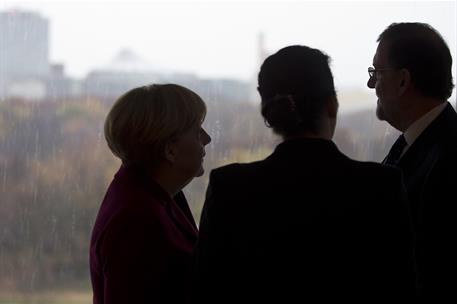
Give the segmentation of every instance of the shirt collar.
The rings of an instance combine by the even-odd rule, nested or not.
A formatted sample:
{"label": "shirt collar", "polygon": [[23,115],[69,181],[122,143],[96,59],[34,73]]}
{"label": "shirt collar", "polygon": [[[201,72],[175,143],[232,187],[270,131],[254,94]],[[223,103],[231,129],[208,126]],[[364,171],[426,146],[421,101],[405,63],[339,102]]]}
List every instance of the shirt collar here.
{"label": "shirt collar", "polygon": [[445,108],[447,106],[447,102],[446,102],[437,106],[432,109],[417,120],[412,124],[408,128],[404,133],[404,136],[408,146],[411,146],[414,142],[421,134],[439,115]]}

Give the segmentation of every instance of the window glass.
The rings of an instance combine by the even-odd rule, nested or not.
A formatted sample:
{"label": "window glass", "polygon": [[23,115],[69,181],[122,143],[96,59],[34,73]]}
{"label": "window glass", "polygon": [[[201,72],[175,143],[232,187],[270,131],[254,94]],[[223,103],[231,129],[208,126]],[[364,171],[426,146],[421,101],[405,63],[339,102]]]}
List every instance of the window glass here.
{"label": "window glass", "polygon": [[[103,134],[103,122],[109,108],[119,95],[136,86],[152,83],[177,83],[195,90],[207,102],[208,114],[204,126],[212,138],[205,157],[205,175],[194,180],[185,190],[195,217],[198,222],[210,170],[227,163],[258,160],[268,155],[279,141],[265,125],[260,115],[256,79],[260,64],[270,54],[287,45],[302,44],[321,49],[330,55],[340,104],[338,125],[334,140],[342,151],[354,159],[381,161],[398,133],[383,122],[378,121],[375,115],[376,97],[374,91],[367,88],[368,73],[377,45],[377,37],[390,23],[413,21],[429,23],[441,33],[450,47],[454,61],[453,74],[455,80],[456,42],[456,1],[386,1],[382,2],[302,1],[179,1],[5,1],[0,2],[0,303],[92,303],[88,264],[89,237],[96,214],[107,187],[120,164],[107,147]],[[449,102],[456,105],[454,90]]]}

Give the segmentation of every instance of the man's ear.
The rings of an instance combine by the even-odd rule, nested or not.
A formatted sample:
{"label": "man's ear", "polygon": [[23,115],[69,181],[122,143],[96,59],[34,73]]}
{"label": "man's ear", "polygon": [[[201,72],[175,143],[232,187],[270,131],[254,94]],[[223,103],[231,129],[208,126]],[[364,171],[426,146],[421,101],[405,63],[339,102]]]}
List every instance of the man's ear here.
{"label": "man's ear", "polygon": [[410,71],[404,68],[399,71],[398,88],[399,88],[398,95],[400,96],[404,94],[407,91],[411,84],[411,76]]}
{"label": "man's ear", "polygon": [[336,95],[329,97],[327,104],[327,113],[329,117],[334,119],[337,117],[338,109],[338,103]]}

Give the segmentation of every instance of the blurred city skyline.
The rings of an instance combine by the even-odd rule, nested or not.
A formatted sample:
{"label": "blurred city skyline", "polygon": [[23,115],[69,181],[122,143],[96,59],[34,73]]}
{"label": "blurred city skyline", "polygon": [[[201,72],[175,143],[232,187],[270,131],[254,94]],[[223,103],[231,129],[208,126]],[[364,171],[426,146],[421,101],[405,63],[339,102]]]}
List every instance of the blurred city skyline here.
{"label": "blurred city skyline", "polygon": [[[348,1],[290,1],[286,2],[270,1],[217,1],[209,2],[193,1],[167,2],[138,0],[133,2],[108,0],[82,1],[35,1],[7,0],[0,3],[0,12],[31,12],[48,21],[49,63],[53,70],[70,78],[64,81],[54,78],[48,79],[47,90],[55,97],[66,95],[68,91],[102,94],[109,91],[114,97],[133,86],[154,82],[178,82],[204,93],[204,97],[221,96],[225,100],[237,99],[257,102],[258,97],[255,91],[257,72],[264,58],[270,54],[287,45],[302,44],[321,49],[332,57],[331,64],[340,101],[340,111],[349,112],[375,107],[376,102],[375,93],[365,86],[368,79],[367,68],[371,63],[377,44],[376,39],[385,27],[394,22],[425,22],[430,24],[442,34],[449,46],[454,59],[453,68],[454,80],[456,76],[456,1],[406,1],[400,2]],[[27,83],[14,86],[14,91],[34,96],[34,85]],[[450,101],[455,104],[455,89]],[[126,70],[137,74],[123,74]]]}
{"label": "blurred city skyline", "polygon": [[18,9],[35,11],[50,20],[50,58],[52,62],[63,63],[70,76],[83,78],[93,69],[109,65],[112,59],[123,49],[131,50],[157,71],[164,72],[194,73],[201,77],[220,77],[233,78],[249,81],[254,77],[259,67],[259,35],[263,36],[265,50],[270,54],[289,44],[302,44],[321,49],[331,56],[337,87],[363,87],[367,79],[366,68],[371,65],[373,55],[377,45],[376,39],[380,32],[392,22],[416,21],[430,23],[444,36],[455,59],[456,49],[456,1],[423,1],[343,2],[279,1],[215,2],[187,1],[174,2],[150,1],[35,1],[7,0],[0,3],[0,10]]}

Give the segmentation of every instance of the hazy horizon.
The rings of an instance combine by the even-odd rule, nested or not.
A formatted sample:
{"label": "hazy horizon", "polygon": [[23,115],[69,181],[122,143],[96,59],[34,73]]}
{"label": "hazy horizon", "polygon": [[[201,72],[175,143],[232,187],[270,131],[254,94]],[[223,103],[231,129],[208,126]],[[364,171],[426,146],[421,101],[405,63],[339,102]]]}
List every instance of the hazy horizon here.
{"label": "hazy horizon", "polygon": [[[321,49],[332,58],[331,64],[337,89],[341,92],[360,91],[363,95],[372,96],[370,104],[376,105],[374,93],[365,86],[368,79],[367,67],[372,65],[372,59],[377,45],[376,38],[389,23],[413,21],[429,23],[441,33],[448,44],[454,59],[453,70],[454,80],[456,73],[456,1],[413,1],[395,2],[389,1],[377,2],[343,1],[331,2],[291,1],[287,2],[267,1],[215,1],[211,2],[191,1],[170,2],[137,0],[132,3],[125,1],[33,1],[7,0],[0,3],[0,11],[15,9],[34,11],[49,19],[50,35],[50,59],[52,63],[64,63],[67,75],[81,79],[94,69],[106,68],[114,57],[123,49],[131,50],[144,60],[155,71],[166,73],[190,73],[202,78],[233,78],[254,83],[261,61],[259,46],[259,35],[263,35],[265,52],[270,54],[287,45],[302,44]],[[455,99],[455,91],[451,99]]]}
{"label": "hazy horizon", "polygon": [[[417,21],[430,23],[441,33],[448,43],[454,56],[456,52],[456,1],[356,2],[303,1],[283,2],[259,1],[237,2],[213,2],[187,1],[183,2],[131,1],[33,1],[7,0],[0,3],[0,10],[18,9],[35,11],[50,20],[50,61],[64,63],[70,76],[84,77],[91,69],[104,66],[122,49],[133,50],[157,69],[171,71],[195,73],[202,77],[225,77],[249,80],[257,70],[259,63],[257,43],[259,34],[263,32],[266,50],[271,53],[289,44],[302,44],[321,49],[331,55],[336,78],[344,83],[357,85],[361,80],[366,81],[366,69],[371,63],[376,46],[376,38],[383,29],[392,22]],[[341,79],[343,74],[351,80]]]}

